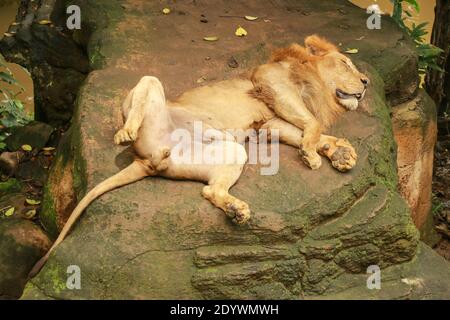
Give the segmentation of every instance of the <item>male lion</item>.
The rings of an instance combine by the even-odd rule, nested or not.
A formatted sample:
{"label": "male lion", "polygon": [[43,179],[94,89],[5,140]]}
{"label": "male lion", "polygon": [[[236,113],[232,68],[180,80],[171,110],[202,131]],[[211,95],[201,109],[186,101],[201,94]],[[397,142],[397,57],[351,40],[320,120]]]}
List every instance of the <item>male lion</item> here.
{"label": "male lion", "polygon": [[136,156],[135,161],[126,168],[98,185],[81,200],[71,215],[59,236],[49,251],[33,268],[31,276],[38,272],[56,246],[63,240],[85,208],[95,199],[106,192],[149,176],[161,176],[174,179],[186,179],[206,182],[201,194],[214,205],[224,211],[235,223],[244,224],[250,217],[250,208],[245,202],[234,197],[228,192],[240,176],[247,158],[246,150],[232,135],[227,134],[207,140],[201,139],[183,142],[189,146],[206,145],[214,151],[224,150],[236,160],[229,163],[207,164],[184,163],[177,161],[173,154],[175,143],[170,137],[176,128],[182,128],[191,131],[193,121],[202,121],[204,127],[214,132],[222,132],[227,129],[279,129],[280,142],[299,148],[302,161],[313,170],[321,166],[321,155],[331,159],[333,167],[340,171],[346,171],[354,167],[357,157],[354,149],[347,140],[320,134],[328,127],[346,110],[355,110],[365,93],[369,81],[367,77],[358,71],[349,58],[339,52],[334,45],[315,35],[306,38],[305,47],[295,44],[275,51],[269,63],[260,66],[255,69],[250,79],[236,79],[221,82],[187,91],[174,101],[166,101],[162,85],[157,78],[148,76],[142,78],[126,97],[122,107],[125,124],[113,137],[116,144],[132,141]]}

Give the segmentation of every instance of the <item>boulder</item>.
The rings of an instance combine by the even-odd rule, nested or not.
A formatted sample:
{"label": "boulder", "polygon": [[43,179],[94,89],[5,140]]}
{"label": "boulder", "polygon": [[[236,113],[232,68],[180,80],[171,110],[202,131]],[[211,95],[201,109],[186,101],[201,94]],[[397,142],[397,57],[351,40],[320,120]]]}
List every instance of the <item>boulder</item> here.
{"label": "boulder", "polygon": [[1,195],[7,194],[10,193],[19,192],[22,190],[23,186],[23,184],[19,181],[17,179],[11,178],[3,182],[0,182],[0,189]]}
{"label": "boulder", "polygon": [[[415,224],[419,229],[427,229],[427,220],[432,220],[431,211],[431,198],[432,192],[431,188],[433,172],[433,168],[434,148],[437,136],[436,108],[434,102],[422,88],[416,97],[409,101],[392,108],[392,118],[394,135],[397,145],[397,161],[399,180],[399,190],[411,209],[412,217]],[[431,230],[424,230],[424,232],[431,232]]]}
{"label": "boulder", "polygon": [[[270,13],[270,17],[252,22],[238,21],[218,16],[243,14],[242,1],[180,2],[173,4],[171,15],[163,15],[158,1],[73,1],[81,6],[84,22],[95,31],[86,38],[84,32],[76,36],[87,42],[91,72],[77,95],[77,108],[71,129],[62,142],[46,188],[41,223],[55,234],[67,217],[68,209],[90,189],[128,164],[132,156],[127,148],[113,145],[112,137],[120,125],[120,103],[142,75],[154,75],[161,79],[169,99],[201,83],[235,77],[252,67],[264,62],[273,48],[293,42],[301,42],[308,34],[319,33],[340,44],[343,49],[357,47],[360,52],[352,57],[373,82],[359,111],[346,113],[329,132],[335,135],[348,138],[356,148],[359,158],[357,166],[346,174],[339,173],[327,162],[316,172],[305,167],[294,148],[280,145],[280,170],[275,176],[260,176],[258,165],[247,165],[241,178],[231,191],[250,204],[253,216],[247,226],[236,226],[220,211],[200,196],[202,184],[190,181],[171,181],[160,178],[149,178],[106,194],[91,205],[70,235],[54,253],[40,273],[27,284],[22,299],[158,299],[278,298],[293,299],[325,297],[336,293],[345,298],[358,298],[359,294],[341,290],[340,278],[350,283],[367,277],[367,268],[376,264],[383,271],[417,262],[428,267],[439,262],[445,275],[448,270],[436,254],[421,255],[418,232],[412,221],[409,208],[398,192],[395,145],[388,106],[413,97],[417,87],[417,56],[412,43],[389,18],[383,17],[383,30],[367,30],[366,25],[367,14],[347,1],[303,1],[284,0],[261,5],[259,1],[246,1],[244,11],[262,17]],[[67,268],[72,265],[80,267],[81,285],[80,290],[67,288]],[[435,297],[446,297],[440,288],[450,288],[448,277],[428,287]],[[233,34],[238,24],[246,28],[248,36],[240,39]],[[212,43],[201,40],[212,33],[220,40]],[[72,195],[63,201],[59,198],[64,187]],[[383,291],[386,299],[398,297],[396,292]],[[208,15],[208,25],[198,20],[202,14]],[[401,272],[392,276],[401,282]],[[238,63],[229,66],[230,56]],[[427,298],[422,292],[416,297]]]}
{"label": "boulder", "polygon": [[[89,65],[84,47],[72,40],[72,31],[65,28],[67,18],[65,1],[59,0],[42,0],[38,5],[35,1],[26,0],[21,1],[15,23],[10,26],[8,32],[14,35],[10,37],[4,37],[0,42],[0,52],[7,60],[21,65],[31,71],[34,87],[35,119],[58,127],[66,125],[72,116],[74,103],[78,89],[84,80],[89,69]],[[51,23],[39,23],[43,21],[51,21]],[[90,27],[83,25],[85,31]]]}
{"label": "boulder", "polygon": [[24,287],[27,280],[28,274],[32,267],[45,253],[49,248],[51,243],[44,231],[31,221],[21,219],[13,216],[9,217],[0,216],[0,299],[17,299],[22,293]]}
{"label": "boulder", "polygon": [[21,150],[22,145],[30,145],[34,149],[38,150],[42,148],[46,145],[50,138],[54,130],[53,127],[45,123],[36,121],[33,121],[24,126],[13,127],[8,130],[10,134],[5,140],[8,149],[12,151]]}
{"label": "boulder", "polygon": [[[198,79],[207,76],[207,81],[218,78],[214,71],[214,67],[230,65],[246,68],[255,64],[255,53],[263,60],[274,47],[300,40],[306,34],[319,33],[337,41],[343,49],[358,48],[360,56],[373,65],[385,80],[388,101],[394,105],[408,100],[418,90],[419,78],[417,73],[418,59],[410,40],[388,16],[382,16],[382,30],[370,30],[366,28],[367,13],[344,0],[334,3],[306,1],[283,0],[280,4],[261,4],[254,0],[243,8],[241,3],[233,1],[229,2],[221,0],[214,9],[204,4],[194,4],[195,12],[183,4],[177,4],[173,12],[158,24],[173,31],[173,20],[189,26],[190,30],[183,30],[183,40],[197,45],[191,47],[191,56],[180,54],[188,67],[195,63],[198,67],[195,79],[191,79],[168,93],[176,94],[195,85]],[[122,48],[116,43],[104,44],[99,30],[109,27],[126,14],[140,16],[144,20],[139,24],[133,22],[125,32],[133,33],[142,28],[147,28],[146,23],[152,23],[154,17],[160,18],[162,7],[153,8],[130,1],[110,2],[104,1],[87,5],[80,0],[73,3],[82,6],[82,29],[69,31],[66,27],[67,16],[65,0],[46,0],[36,5],[35,1],[23,0],[20,5],[16,21],[7,31],[14,35],[0,40],[0,53],[8,60],[26,67],[31,72],[35,90],[35,118],[59,127],[67,125],[73,113],[78,90],[91,70],[101,68],[103,63],[114,55],[120,55]],[[250,30],[249,36],[241,40],[239,56],[233,57],[229,45],[237,45],[229,40],[234,39],[234,30],[241,24]],[[240,23],[234,18],[223,18],[218,15],[243,15],[242,10],[263,17],[254,22],[244,21]],[[140,43],[150,48],[163,40],[170,47],[171,35],[161,37],[153,30],[154,35]],[[203,43],[202,38],[211,32],[222,35],[221,45]],[[166,74],[176,73],[178,68],[174,55],[160,62],[166,64]],[[121,63],[133,63],[136,71],[140,67],[134,57],[140,57],[148,48],[140,47],[133,52],[133,60],[122,59]],[[270,19],[273,10],[282,15],[282,20],[294,22],[285,24]],[[235,70],[226,70],[225,77],[236,76],[243,68],[228,67]],[[198,45],[202,46],[206,56],[197,56]],[[207,23],[201,23],[203,13],[208,16]],[[39,24],[43,20],[51,21],[51,24]],[[127,37],[114,37],[121,42]],[[324,19],[317,17],[324,14],[329,16]]]}
{"label": "boulder", "polygon": [[[450,300],[450,289],[447,282],[441,280],[450,278],[450,272],[449,263],[443,257],[437,256],[433,249],[422,243],[421,243],[415,258],[406,263],[389,267],[380,271],[380,276],[382,280],[380,288],[376,288],[368,289],[367,282],[368,278],[371,274],[363,274],[356,276],[348,276],[348,274],[343,274],[332,281],[333,291],[326,295],[308,297],[311,299],[335,299],[339,300],[350,299],[362,299],[367,300],[380,299],[384,300],[389,299],[416,300],[420,299],[439,300]],[[428,262],[433,260],[433,264]]]}

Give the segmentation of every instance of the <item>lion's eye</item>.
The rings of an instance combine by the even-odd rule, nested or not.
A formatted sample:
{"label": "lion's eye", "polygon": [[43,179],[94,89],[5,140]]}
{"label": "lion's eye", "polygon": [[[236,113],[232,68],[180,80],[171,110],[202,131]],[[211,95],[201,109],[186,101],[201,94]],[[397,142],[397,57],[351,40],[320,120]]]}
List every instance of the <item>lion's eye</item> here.
{"label": "lion's eye", "polygon": [[351,68],[349,64],[348,64],[346,60],[341,60],[341,62],[343,62],[347,68]]}

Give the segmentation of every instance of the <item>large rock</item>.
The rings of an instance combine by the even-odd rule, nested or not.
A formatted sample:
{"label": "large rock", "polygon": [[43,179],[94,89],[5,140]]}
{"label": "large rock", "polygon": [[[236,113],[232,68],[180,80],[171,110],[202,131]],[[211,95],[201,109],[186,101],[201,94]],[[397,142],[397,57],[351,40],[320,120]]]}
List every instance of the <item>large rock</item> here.
{"label": "large rock", "polygon": [[24,287],[27,280],[28,274],[32,267],[45,253],[49,249],[51,242],[43,231],[37,225],[30,221],[14,217],[0,217],[0,299],[16,299],[21,296]]}
{"label": "large rock", "polygon": [[394,134],[398,149],[397,161],[400,193],[405,199],[411,209],[412,217],[415,224],[419,229],[427,227],[427,220],[432,219],[431,212],[431,198],[432,192],[431,187],[433,172],[433,164],[434,150],[437,134],[436,109],[433,100],[428,96],[426,92],[422,89],[416,97],[410,101],[393,107],[392,118]]}
{"label": "large rock", "polygon": [[[0,42],[0,53],[8,60],[19,64],[30,70],[34,83],[36,119],[57,126],[63,126],[68,123],[72,115],[78,90],[89,72],[102,66],[103,62],[115,56],[119,57],[124,47],[116,42],[123,40],[129,44],[135,40],[126,41],[126,37],[114,36],[114,43],[106,44],[98,30],[118,21],[123,14],[139,16],[142,22],[132,22],[123,32],[134,33],[147,28],[157,17],[160,29],[150,31],[132,52],[129,60],[122,56],[122,64],[134,63],[134,70],[139,70],[138,57],[142,58],[144,52],[160,43],[167,44],[167,49],[180,50],[175,43],[169,44],[174,34],[170,32],[160,36],[159,30],[174,30],[173,23],[181,23],[189,28],[179,29],[183,34],[182,42],[189,45],[190,55],[179,54],[187,66],[198,65],[197,73],[192,73],[193,78],[169,92],[173,94],[189,88],[201,77],[207,75],[209,81],[218,77],[213,68],[219,65],[223,67],[230,58],[230,46],[235,46],[234,31],[238,25],[244,25],[250,32],[249,36],[241,40],[238,61],[241,66],[255,63],[254,54],[264,56],[274,47],[301,39],[302,35],[320,33],[341,42],[342,49],[359,47],[359,55],[374,66],[384,79],[388,101],[394,105],[408,100],[418,88],[419,78],[416,71],[418,60],[410,40],[400,31],[389,17],[382,17],[382,30],[370,30],[366,28],[367,13],[344,0],[334,1],[306,1],[284,0],[279,3],[261,3],[256,0],[247,1],[245,5],[237,2],[219,1],[213,9],[203,2],[194,3],[194,11],[184,4],[178,3],[171,14],[161,21],[161,7],[156,4],[151,8],[140,1],[105,1],[87,5],[86,1],[46,0],[37,1],[22,0],[16,20],[17,24],[11,25],[8,31],[13,37],[4,37]],[[80,4],[82,8],[82,29],[68,30],[66,26],[67,18],[66,7],[73,4]],[[234,18],[220,18],[219,15],[237,15],[251,14],[269,18],[280,15],[281,21],[272,20],[266,23],[261,18],[256,22],[239,21]],[[166,65],[165,74],[176,74],[179,67],[173,54],[159,62]],[[221,45],[202,43],[202,38],[211,32],[222,35]],[[207,15],[208,24],[200,23],[201,14]],[[234,76],[239,70],[227,71],[223,76]],[[202,61],[210,53],[215,57],[208,62]],[[203,56],[197,56],[199,46],[205,51]],[[39,23],[43,21],[52,21],[51,25]],[[328,17],[321,19],[325,11]]]}
{"label": "large rock", "polygon": [[450,278],[450,270],[448,261],[438,255],[429,247],[421,243],[418,250],[416,257],[409,262],[399,265],[389,267],[381,271],[380,274],[382,281],[379,289],[376,288],[368,289],[367,284],[368,277],[372,274],[351,275],[343,274],[332,281],[333,290],[329,294],[320,296],[314,296],[309,298],[316,299],[411,299],[450,300],[450,289],[448,285],[448,281],[441,281]]}
{"label": "large rock", "polygon": [[[78,104],[71,131],[59,152],[46,192],[42,221],[48,230],[57,231],[74,201],[81,198],[88,190],[129,163],[131,155],[124,147],[113,146],[112,137],[120,125],[120,103],[142,75],[155,75],[163,81],[169,99],[196,85],[199,78],[211,81],[234,77],[247,69],[264,62],[272,48],[295,41],[300,42],[311,33],[326,35],[344,48],[358,47],[360,54],[352,56],[373,82],[359,111],[346,113],[331,131],[335,135],[347,137],[355,146],[359,155],[358,165],[350,173],[340,174],[326,162],[319,171],[311,171],[303,165],[295,149],[285,146],[280,147],[280,170],[276,176],[260,176],[258,166],[247,166],[241,178],[231,192],[250,204],[253,216],[248,226],[240,227],[232,224],[223,213],[200,196],[202,184],[189,181],[176,182],[158,178],[150,178],[109,193],[93,203],[67,239],[52,256],[39,275],[29,283],[22,298],[28,299],[127,298],[292,298],[327,296],[336,292],[339,286],[334,280],[343,277],[357,281],[370,265],[386,268],[406,265],[410,260],[431,263],[438,258],[430,252],[426,259],[417,253],[418,235],[405,202],[398,193],[394,142],[385,93],[392,104],[410,98],[417,88],[417,58],[412,44],[389,18],[383,18],[383,30],[366,29],[367,14],[346,1],[281,1],[262,4],[258,1],[228,1],[176,3],[170,15],[162,15],[160,3],[134,0],[113,2],[105,1],[71,1],[81,5],[85,23],[92,26],[101,19],[103,24],[90,35],[87,46],[92,71],[78,95]],[[81,269],[81,290],[70,290],[66,288],[67,268],[75,264]],[[222,15],[270,15],[270,23],[260,19],[255,22],[218,17]],[[72,186],[72,196],[61,202],[52,192]],[[246,38],[234,37],[234,31],[239,23],[250,33]],[[221,38],[217,43],[204,42],[201,38],[213,34]],[[232,55],[240,68],[230,68],[228,62]],[[201,14],[208,16],[209,24],[199,23]],[[440,287],[449,288],[448,278],[441,280]],[[375,69],[365,64],[362,60],[372,63]],[[341,295],[350,298],[358,295]]]}
{"label": "large rock", "polygon": [[12,151],[21,150],[22,145],[29,145],[33,148],[38,150],[42,148],[46,145],[55,129],[48,124],[36,121],[33,121],[23,126],[19,126],[10,128],[8,130],[10,134],[5,140],[8,149]]}
{"label": "large rock", "polygon": [[[72,31],[65,29],[67,17],[64,1],[48,0],[33,1],[22,0],[16,18],[16,24],[11,25],[8,31],[13,37],[4,37],[0,42],[0,53],[8,60],[26,67],[31,73],[34,87],[35,119],[49,123],[55,126],[63,126],[69,121],[73,113],[74,103],[78,89],[84,80],[89,70],[89,65],[85,51],[81,44],[76,43],[72,38]],[[51,21],[51,26],[44,21]]]}

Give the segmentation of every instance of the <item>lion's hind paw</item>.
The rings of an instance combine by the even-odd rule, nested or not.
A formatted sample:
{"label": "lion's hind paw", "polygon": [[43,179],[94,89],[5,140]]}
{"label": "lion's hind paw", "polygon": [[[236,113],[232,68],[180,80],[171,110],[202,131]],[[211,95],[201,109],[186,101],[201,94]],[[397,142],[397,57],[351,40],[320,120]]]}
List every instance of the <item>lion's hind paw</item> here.
{"label": "lion's hind paw", "polygon": [[233,222],[239,225],[243,225],[244,224],[249,220],[251,215],[249,207],[245,202],[241,201],[235,201],[235,202],[228,204],[227,207],[226,214],[231,218]]}

